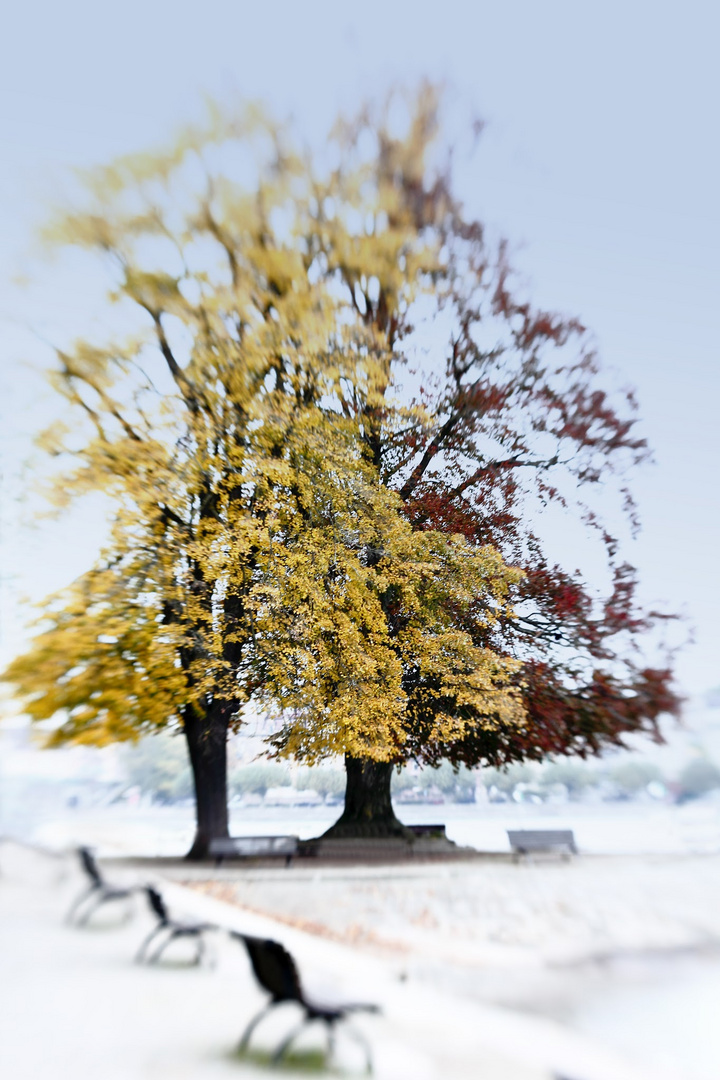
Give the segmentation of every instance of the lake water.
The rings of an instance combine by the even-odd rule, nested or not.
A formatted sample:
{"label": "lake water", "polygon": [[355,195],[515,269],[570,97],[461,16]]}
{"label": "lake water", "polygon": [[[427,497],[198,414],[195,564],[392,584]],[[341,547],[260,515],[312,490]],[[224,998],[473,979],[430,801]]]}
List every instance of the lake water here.
{"label": "lake water", "polygon": [[[699,800],[682,806],[630,803],[590,805],[576,802],[562,805],[486,804],[396,805],[397,815],[408,824],[444,823],[449,838],[460,844],[491,852],[508,851],[506,829],[522,827],[573,828],[580,851],[590,854],[649,854],[720,853],[720,805],[714,800]],[[8,834],[60,844],[71,843],[83,838],[127,852],[149,855],[174,855],[189,847],[193,830],[193,806],[156,806],[152,804],[68,807],[66,789],[50,784],[23,784],[4,781],[0,795],[0,828]],[[306,839],[320,834],[338,818],[341,807],[267,807],[231,808],[231,832],[235,835],[290,833]]]}

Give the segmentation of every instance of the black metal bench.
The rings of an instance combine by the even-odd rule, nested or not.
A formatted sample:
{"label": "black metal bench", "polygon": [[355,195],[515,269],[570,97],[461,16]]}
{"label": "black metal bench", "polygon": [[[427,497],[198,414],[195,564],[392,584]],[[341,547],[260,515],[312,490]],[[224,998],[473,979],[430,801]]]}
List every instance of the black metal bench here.
{"label": "black metal bench", "polygon": [[[72,905],[66,917],[66,923],[71,924],[75,921],[76,926],[85,926],[92,913],[98,909],[103,903],[129,898],[136,891],[134,888],[113,886],[105,880],[90,849],[86,847],[79,847],[78,853],[82,867],[90,881],[89,887],[82,892]],[[87,900],[92,901],[78,918],[78,913]]]}
{"label": "black metal bench", "polygon": [[572,830],[538,830],[506,830],[512,851],[515,856],[528,855],[537,852],[559,853],[564,855],[577,854],[577,848]]}
{"label": "black metal bench", "polygon": [[[136,962],[140,963],[146,960],[148,964],[157,962],[165,949],[172,941],[182,937],[191,937],[197,939],[197,952],[196,963],[200,963],[205,950],[205,946],[202,935],[207,931],[218,930],[215,924],[200,922],[181,922],[171,918],[169,914],[163,898],[157,889],[146,885],[145,889],[152,912],[156,915],[158,922],[149,935],[143,942],[136,956]],[[147,951],[150,942],[164,931],[168,931],[166,938],[154,952],[148,956]]]}
{"label": "black metal bench", "polygon": [[[270,994],[271,1000],[260,1012],[253,1017],[243,1033],[238,1049],[241,1053],[247,1048],[252,1034],[262,1018],[276,1006],[286,1002],[295,1002],[304,1010],[304,1016],[300,1024],[291,1030],[275,1051],[272,1061],[275,1065],[279,1062],[306,1024],[319,1020],[326,1025],[329,1056],[334,1050],[334,1026],[352,1013],[361,1011],[376,1013],[380,1011],[377,1005],[364,1003],[322,1004],[307,997],[302,988],[297,967],[292,956],[279,942],[246,935],[236,931],[230,931],[230,936],[243,943],[247,951],[255,976],[262,987]],[[350,1025],[346,1023],[345,1030],[365,1051],[367,1072],[372,1073],[372,1062],[369,1046],[361,1034]]]}
{"label": "black metal bench", "polygon": [[281,857],[285,859],[286,865],[290,865],[298,850],[298,838],[294,836],[256,836],[252,837],[218,838],[211,840],[209,846],[209,855],[215,858],[215,865],[219,867],[225,858]]}
{"label": "black metal bench", "polygon": [[439,837],[446,838],[446,828],[445,824],[416,824],[405,826],[418,838]]}

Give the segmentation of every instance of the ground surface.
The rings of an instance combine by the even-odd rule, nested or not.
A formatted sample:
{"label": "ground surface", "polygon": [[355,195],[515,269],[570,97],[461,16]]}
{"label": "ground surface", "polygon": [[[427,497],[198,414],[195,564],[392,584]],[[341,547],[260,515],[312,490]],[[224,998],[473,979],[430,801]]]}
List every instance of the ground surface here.
{"label": "ground surface", "polygon": [[[223,934],[215,934],[216,968],[187,966],[188,955],[178,952],[159,968],[133,965],[132,956],[153,922],[142,902],[133,921],[118,925],[118,913],[109,909],[86,931],[63,926],[62,915],[83,883],[74,859],[41,856],[15,844],[0,845],[0,1075],[11,1080],[129,1080],[203,1080],[271,1075],[265,1065],[239,1060],[232,1050],[245,1023],[263,1001],[241,949]],[[280,938],[297,958],[309,988],[324,996],[376,1001],[383,1006],[383,1016],[359,1021],[373,1047],[379,1080],[463,1080],[480,1076],[485,1080],[549,1080],[556,1075],[581,1080],[639,1080],[649,1073],[630,1066],[599,1043],[575,1036],[560,1024],[475,1002],[453,988],[432,984],[407,968],[410,951],[375,943],[371,949],[334,940],[345,933],[341,923],[327,935],[289,925],[299,915],[281,911],[280,892],[301,895],[316,905],[334,904],[338,889],[361,898],[383,896],[376,870],[355,871],[355,883],[311,874],[305,884],[302,870],[274,871],[253,876],[262,905],[282,915],[282,922],[201,893],[198,871],[191,890],[163,879],[167,865],[131,867],[106,863],[107,874],[119,882],[158,881],[173,910],[259,935]],[[258,1036],[258,1047],[270,1048],[295,1019],[277,1015]],[[363,1065],[351,1043],[338,1039],[338,1062],[349,1076]],[[230,871],[220,884],[237,892],[239,871]]]}
{"label": "ground surface", "polygon": [[[368,1020],[381,1076],[409,1079],[478,1077],[477,1062],[482,1057],[484,1080],[548,1080],[554,1071],[573,1080],[620,1080],[622,1067],[605,1059],[615,1053],[658,1079],[667,1075],[686,1080],[716,1080],[720,1073],[720,1030],[715,1020],[720,984],[720,803],[710,799],[680,807],[657,805],[473,806],[401,807],[407,823],[443,822],[451,839],[487,852],[465,861],[356,866],[301,862],[291,868],[242,865],[192,867],[180,859],[155,858],[186,850],[192,833],[192,808],[137,806],[82,807],[24,799],[22,821],[12,819],[13,830],[58,850],[82,842],[96,845],[101,856],[126,856],[112,871],[135,881],[172,879],[181,908],[294,945],[309,976],[342,996],[381,1000],[387,1011],[382,1021]],[[150,919],[142,910],[136,925],[110,933],[70,934],[60,926],[60,911],[81,884],[75,862],[19,857],[16,845],[1,845],[0,858],[0,1075],[23,1080],[47,1075],[55,1078],[240,1076],[255,1068],[228,1056],[241,1026],[261,998],[235,946],[221,938],[218,972],[135,970],[128,961]],[[294,833],[302,837],[318,836],[337,814],[336,808],[236,810],[231,830],[237,835]],[[542,859],[512,865],[505,830],[512,827],[573,828],[582,854],[570,862]]]}
{"label": "ground surface", "polygon": [[[249,910],[267,912],[280,921],[326,939],[350,944],[383,958],[413,984],[441,989],[464,1000],[504,1006],[559,1021],[573,1030],[601,1033],[608,1043],[659,1069],[673,1067],[681,1077],[717,1077],[720,1073],[720,1045],[710,1013],[720,996],[720,861],[716,856],[586,857],[568,861],[539,858],[516,865],[502,858],[419,866],[329,867],[314,871],[301,865],[289,875],[281,870],[199,870],[184,879],[191,887]],[[630,1025],[623,1025],[623,1010],[635,1015]],[[668,1028],[657,1028],[664,1009]]]}

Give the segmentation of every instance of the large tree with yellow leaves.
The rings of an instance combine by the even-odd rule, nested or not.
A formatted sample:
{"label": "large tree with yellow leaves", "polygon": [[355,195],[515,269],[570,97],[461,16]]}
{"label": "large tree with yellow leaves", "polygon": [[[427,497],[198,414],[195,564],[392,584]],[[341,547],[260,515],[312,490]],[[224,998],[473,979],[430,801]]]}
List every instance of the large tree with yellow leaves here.
{"label": "large tree with yellow leaves", "polygon": [[[72,741],[100,745],[175,725],[185,734],[195,781],[198,827],[191,855],[204,856],[211,839],[227,835],[226,740],[250,698],[281,713],[284,721],[276,749],[311,761],[332,753],[385,767],[389,807],[389,771],[407,742],[407,671],[421,677],[415,695],[454,703],[434,710],[433,737],[450,742],[463,731],[463,704],[512,726],[523,721],[517,688],[509,685],[519,663],[475,641],[469,629],[509,616],[509,594],[520,578],[495,549],[442,531],[414,530],[368,447],[381,422],[390,431],[418,421],[419,409],[389,402],[391,342],[358,313],[358,293],[348,288],[335,263],[360,259],[363,280],[382,280],[396,305],[406,306],[432,279],[438,256],[408,221],[388,226],[388,190],[374,192],[364,209],[377,220],[356,254],[355,201],[364,199],[365,168],[337,188],[337,214],[330,209],[334,182],[293,151],[284,132],[252,109],[237,120],[216,115],[205,129],[188,131],[169,153],[126,158],[90,177],[83,209],[63,216],[49,230],[52,242],[79,246],[107,261],[127,332],[123,339],[59,349],[50,377],[70,414],[41,436],[42,445],[61,460],[73,459],[55,484],[58,502],[97,489],[113,501],[112,533],[98,564],[45,605],[33,647],[5,673],[19,688],[34,719],[55,721],[50,744]],[[227,177],[234,159],[249,175],[246,184]]]}

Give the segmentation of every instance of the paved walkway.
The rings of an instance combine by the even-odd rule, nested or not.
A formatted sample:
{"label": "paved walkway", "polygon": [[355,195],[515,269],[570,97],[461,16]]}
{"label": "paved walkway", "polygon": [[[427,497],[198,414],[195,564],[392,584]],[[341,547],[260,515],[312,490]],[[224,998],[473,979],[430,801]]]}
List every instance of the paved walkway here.
{"label": "paved walkway", "polygon": [[[180,945],[168,963],[150,969],[132,964],[132,956],[153,922],[139,896],[134,920],[119,924],[120,905],[108,905],[85,931],[63,926],[63,915],[84,883],[74,859],[49,857],[11,843],[0,844],[0,1075],[6,1080],[227,1080],[274,1075],[267,1066],[239,1059],[233,1049],[247,1020],[265,1000],[254,982],[243,950],[224,935],[214,935],[215,967],[190,967]],[[282,941],[293,952],[309,987],[320,995],[379,1002],[384,1014],[356,1020],[373,1047],[377,1080],[537,1080],[646,1080],[640,1073],[555,1024],[452,997],[430,987],[402,983],[396,965],[333,941],[326,941],[171,883],[159,882],[172,910]],[[291,1005],[278,1010],[258,1031],[258,1046],[270,1049],[295,1020]],[[345,1076],[362,1072],[362,1056],[338,1030],[338,1064]],[[107,874],[137,883],[139,872],[115,868]],[[321,1033],[309,1030],[304,1046],[321,1045]],[[292,1068],[281,1070],[286,1077],[309,1075]]]}

